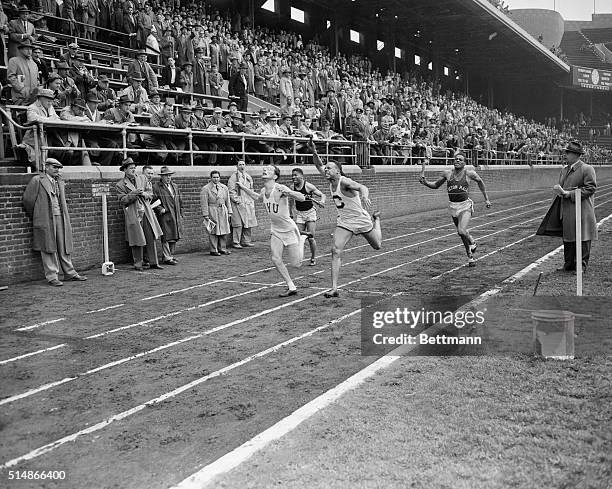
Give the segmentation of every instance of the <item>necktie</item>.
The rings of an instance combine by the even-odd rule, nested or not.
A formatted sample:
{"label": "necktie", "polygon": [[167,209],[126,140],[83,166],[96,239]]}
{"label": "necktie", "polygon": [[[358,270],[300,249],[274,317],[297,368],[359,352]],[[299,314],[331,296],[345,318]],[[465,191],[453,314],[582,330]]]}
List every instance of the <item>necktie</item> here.
{"label": "necktie", "polygon": [[56,196],[59,196],[59,191],[57,179],[53,179],[53,189]]}
{"label": "necktie", "polygon": [[217,192],[217,194],[219,189],[217,184],[215,184],[215,188]]}

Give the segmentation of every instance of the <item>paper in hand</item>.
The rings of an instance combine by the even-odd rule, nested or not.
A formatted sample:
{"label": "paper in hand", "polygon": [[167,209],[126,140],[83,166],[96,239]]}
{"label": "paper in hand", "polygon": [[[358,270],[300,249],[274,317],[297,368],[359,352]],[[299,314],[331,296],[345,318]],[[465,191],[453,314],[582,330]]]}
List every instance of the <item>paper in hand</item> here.
{"label": "paper in hand", "polygon": [[216,226],[216,223],[213,221],[209,219],[207,219],[206,222],[206,228],[208,232],[208,233],[212,233],[212,232]]}

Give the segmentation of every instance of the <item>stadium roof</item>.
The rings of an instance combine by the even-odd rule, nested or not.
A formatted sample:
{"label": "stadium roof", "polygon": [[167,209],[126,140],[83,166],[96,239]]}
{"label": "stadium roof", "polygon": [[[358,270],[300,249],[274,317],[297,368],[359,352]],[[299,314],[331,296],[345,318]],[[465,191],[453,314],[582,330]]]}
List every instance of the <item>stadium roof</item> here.
{"label": "stadium roof", "polygon": [[396,22],[396,39],[421,48],[431,47],[441,58],[458,64],[467,71],[478,70],[482,75],[489,74],[497,78],[531,81],[543,78],[559,79],[568,75],[570,67],[556,56],[508,17],[485,0],[346,0],[330,2],[323,0],[311,0],[313,4],[328,9],[333,5],[334,10],[353,23],[372,29],[388,29],[390,22]]}

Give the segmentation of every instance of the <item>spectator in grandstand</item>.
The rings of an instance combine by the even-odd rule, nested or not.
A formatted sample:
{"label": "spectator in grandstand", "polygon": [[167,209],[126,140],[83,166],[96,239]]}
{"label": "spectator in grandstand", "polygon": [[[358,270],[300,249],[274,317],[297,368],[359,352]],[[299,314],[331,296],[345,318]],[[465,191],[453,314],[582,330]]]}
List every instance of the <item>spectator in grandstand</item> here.
{"label": "spectator in grandstand", "polygon": [[253,191],[253,179],[246,170],[246,163],[242,160],[238,160],[236,167],[236,171],[229,177],[228,184],[229,193],[233,212],[231,225],[232,227],[232,246],[237,249],[254,246],[252,242],[252,229],[258,225],[255,212],[254,200],[247,192],[243,191],[239,184]]}
{"label": "spectator in grandstand", "polygon": [[[167,65],[170,58],[175,58],[176,54],[175,45],[175,40],[172,34],[171,30],[168,29],[163,31],[163,36],[160,40],[161,62],[162,65]],[[161,84],[164,85],[164,83]]]}
{"label": "spectator in grandstand", "polygon": [[49,76],[49,68],[46,61],[41,58],[43,54],[43,49],[39,46],[33,46],[32,55],[32,59],[36,64],[38,68],[38,85],[45,85]]}
{"label": "spectator in grandstand", "polygon": [[60,176],[60,171],[63,166],[57,159],[47,158],[45,162],[45,174],[36,175],[28,182],[23,197],[23,202],[26,213],[32,217],[34,232],[32,242],[32,250],[40,252],[46,280],[51,286],[62,286],[63,282],[59,281],[59,272],[62,271],[65,280],[78,281],[86,281],[87,277],[79,275],[72,263],[73,239],[69,213],[65,193],[65,185]]}
{"label": "spectator in grandstand", "polygon": [[[210,254],[214,256],[227,255],[231,254],[226,245],[226,235],[231,232],[229,220],[230,221],[232,214],[232,210],[229,195],[228,187],[220,182],[220,173],[214,169],[210,174],[211,181],[201,189],[200,195],[201,211],[208,229],[210,248]],[[214,223],[214,225],[208,223]]]}
{"label": "spectator in grandstand", "polygon": [[138,10],[138,14],[136,15],[137,33],[137,44],[139,49],[146,49],[147,39],[152,30],[153,24],[152,18],[149,14],[151,13],[151,6],[148,4],[141,4]]}
{"label": "spectator in grandstand", "polygon": [[[117,105],[118,106],[107,109],[104,115],[104,120],[110,123],[119,124],[130,124],[135,125],[134,115],[131,113],[130,108],[134,101],[125,95],[121,95],[118,100]],[[131,149],[135,147],[137,136],[133,133],[129,133],[127,136],[127,147]],[[122,144],[121,140],[117,137],[116,142]]]}
{"label": "spectator in grandstand", "polygon": [[[134,8],[132,4],[128,2],[124,11],[122,20],[121,25],[121,31],[128,35],[129,41],[129,47],[133,49],[137,48],[137,43],[138,21],[136,16],[134,13]],[[143,48],[146,46],[142,46]]]}
{"label": "spectator in grandstand", "polygon": [[154,89],[158,89],[157,75],[151,66],[147,61],[147,54],[146,50],[142,49],[137,52],[135,60],[128,66],[127,73],[128,84],[135,77],[142,78],[142,86],[147,93]]}
{"label": "spectator in grandstand", "polygon": [[21,5],[18,11],[19,15],[18,19],[11,20],[8,24],[9,39],[8,46],[8,58],[19,56],[19,45],[25,41],[30,41],[31,44],[38,39],[34,25],[27,20],[30,12],[29,8],[25,5]]}
{"label": "spectator in grandstand", "polygon": [[183,92],[189,93],[193,93],[194,88],[193,65],[192,61],[185,61],[182,66],[182,72],[181,72],[179,84]]}
{"label": "spectator in grandstand", "polygon": [[182,66],[186,63],[191,62],[192,66],[195,59],[194,46],[193,48],[192,37],[186,24],[181,27],[181,32],[179,36],[176,40],[176,48],[178,60],[178,64]]}
{"label": "spectator in grandstand", "polygon": [[279,82],[280,104],[281,110],[284,110],[287,106],[287,99],[294,99],[293,86],[292,81],[290,77],[291,71],[288,69],[283,69]]}
{"label": "spectator in grandstand", "polygon": [[[37,101],[28,106],[27,113],[27,122],[31,125],[37,122],[53,121],[60,120],[52,105],[54,94],[51,90],[45,89],[38,89],[36,93]],[[33,164],[36,160],[35,143],[35,135],[34,131],[31,127],[25,133],[21,144],[27,152],[29,162]],[[51,131],[42,132],[38,130],[39,148],[49,142],[55,146],[55,133]]]}
{"label": "spectator in grandstand", "polygon": [[71,36],[77,34],[76,29],[75,6],[74,0],[64,0],[61,6],[61,17],[66,19],[65,27],[67,32]]}
{"label": "spectator in grandstand", "polygon": [[131,248],[135,271],[143,271],[143,247],[147,247],[147,256],[150,262],[150,268],[157,269],[163,268],[158,264],[155,241],[163,234],[150,203],[153,197],[152,186],[145,175],[136,175],[136,164],[132,158],[125,158],[119,170],[124,172],[124,177],[116,183],[115,187],[119,201],[124,211],[126,240]]}
{"label": "spectator in grandstand", "polygon": [[[211,67],[210,79],[211,95],[219,97],[220,91],[223,85],[223,79],[216,66]],[[221,107],[221,101],[217,100],[214,100],[213,103],[215,107]]]}
{"label": "spectator in grandstand", "polygon": [[382,158],[378,160],[383,164],[392,164],[396,161],[392,158],[399,154],[395,151],[396,139],[394,134],[391,130],[391,126],[393,123],[393,117],[389,115],[382,116],[381,127],[379,128],[372,134],[372,139],[377,143],[371,146],[372,153]]}
{"label": "spectator in grandstand", "polygon": [[4,11],[1,2],[0,5],[0,53],[4,53],[1,55],[3,56],[2,60],[5,65],[8,63],[8,58],[5,58],[6,54],[6,48],[4,36],[9,34],[9,23],[8,18]]}
{"label": "spectator in grandstand", "polygon": [[174,57],[168,57],[167,65],[162,68],[161,81],[162,88],[174,90],[179,86],[180,80],[180,76],[181,70],[176,66]]}
{"label": "spectator in grandstand", "polygon": [[[192,107],[189,105],[184,105],[179,108],[179,113],[175,118],[175,127],[178,129],[184,129],[193,128],[195,124]],[[187,136],[176,136],[173,140],[177,150],[184,152],[182,158],[182,163],[186,165],[190,163],[190,155],[186,150],[188,147],[188,143]],[[199,147],[192,140],[192,147],[194,151],[198,151]]]}
{"label": "spectator in grandstand", "polygon": [[[142,134],[142,139],[144,144],[147,149],[157,149],[161,151],[154,153],[150,153],[150,161],[159,161],[163,164],[167,158],[173,162],[177,161],[176,153],[169,156],[167,149],[175,150],[177,147],[174,143],[171,135],[161,134]],[[161,109],[153,111],[151,116],[150,123],[150,127],[158,127],[170,129],[175,127],[175,120],[172,101],[167,100],[161,105]],[[159,94],[155,94],[155,98],[159,98]]]}
{"label": "spectator in grandstand", "polygon": [[[110,165],[114,156],[113,152],[106,152],[98,151],[99,148],[117,148],[118,144],[113,140],[108,138],[104,132],[100,131],[89,130],[85,136],[85,145],[89,148],[89,156],[94,158],[100,165],[106,166]],[[86,109],[84,113],[90,122],[97,123],[102,122],[105,114],[99,108],[100,101],[94,91],[90,91],[87,95],[86,100]]]}
{"label": "spectator in grandstand", "polygon": [[[89,118],[84,113],[87,108],[84,101],[81,99],[76,99],[70,104],[72,105],[63,108],[60,113],[60,119],[69,122],[89,122]],[[69,129],[63,133],[66,135],[62,138],[67,142],[69,146],[77,148],[82,146],[82,140],[80,131],[76,129]],[[85,152],[81,151],[75,151],[73,155],[75,160],[80,163],[85,164]]]}
{"label": "spectator in grandstand", "polygon": [[239,72],[233,74],[229,81],[228,88],[229,97],[235,97],[238,102],[238,111],[248,111],[247,74],[248,67],[245,62],[240,65]]}
{"label": "spectator in grandstand", "polygon": [[143,78],[136,74],[132,76],[130,86],[123,90],[121,94],[126,96],[134,102],[130,107],[130,111],[139,114],[143,112],[147,107],[149,103],[149,98],[146,90],[142,86]]}
{"label": "spectator in grandstand", "polygon": [[183,203],[179,188],[172,180],[172,176],[175,172],[171,171],[167,166],[163,166],[160,170],[160,181],[153,184],[153,192],[155,200],[159,200],[161,204],[155,208],[159,224],[163,233],[161,237],[162,247],[162,263],[168,265],[176,265],[177,261],[175,255],[176,244],[183,233]]}
{"label": "spectator in grandstand", "polygon": [[117,98],[115,91],[109,87],[109,80],[107,75],[101,74],[98,78],[96,86],[92,90],[100,101],[98,105],[98,111],[104,112],[110,108],[114,108]]}
{"label": "spectator in grandstand", "polygon": [[195,55],[196,59],[194,63],[194,93],[205,94],[211,94],[211,90],[209,77],[210,71],[210,57],[206,56],[204,48],[198,47],[195,51]]}
{"label": "spectator in grandstand", "polygon": [[87,93],[95,84],[95,79],[91,73],[84,64],[84,58],[82,53],[77,53],[76,57],[73,59],[73,63],[68,72],[68,74],[74,81],[81,95]]}
{"label": "spectator in grandstand", "polygon": [[29,38],[19,43],[19,54],[9,59],[9,63],[7,68],[8,82],[11,87],[11,98],[14,104],[19,105],[25,105],[31,103],[32,96],[32,92],[38,85],[38,67],[32,58],[32,44]]}
{"label": "spectator in grandstand", "polygon": [[581,144],[577,141],[571,141],[565,149],[565,159],[567,164],[562,170],[558,184],[554,186],[553,190],[561,199],[561,214],[562,234],[564,249],[564,266],[559,270],[564,271],[576,271],[576,241],[575,196],[574,188],[581,188],[581,217],[582,239],[582,266],[585,271],[590,257],[591,241],[597,239],[597,227],[594,209],[594,194],[597,187],[595,170],[592,166],[585,163],[580,159],[584,152]]}

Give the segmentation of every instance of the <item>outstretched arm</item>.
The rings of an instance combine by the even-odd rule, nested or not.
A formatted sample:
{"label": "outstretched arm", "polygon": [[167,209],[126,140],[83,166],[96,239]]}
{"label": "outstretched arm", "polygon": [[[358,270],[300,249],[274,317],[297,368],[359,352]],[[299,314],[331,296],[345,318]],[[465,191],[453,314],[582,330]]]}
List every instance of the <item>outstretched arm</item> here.
{"label": "outstretched arm", "polygon": [[317,152],[312,136],[310,138],[307,146],[310,152],[312,152],[313,156],[313,162],[321,175],[324,175],[323,164]]}
{"label": "outstretched arm", "polygon": [[326,198],[324,194],[315,186],[314,185],[307,182],[306,185],[306,189],[308,193],[313,195],[317,197],[316,199],[310,199],[318,205],[322,207],[324,207],[326,202]]}
{"label": "outstretched arm", "polygon": [[255,200],[261,200],[261,193],[254,192],[254,191],[240,182],[237,181],[236,184],[238,186],[252,198]]}
{"label": "outstretched arm", "polygon": [[423,175],[419,178],[419,182],[429,188],[433,189],[437,189],[446,182],[447,178],[445,174],[443,174],[434,182],[430,182],[425,179],[424,175]]}
{"label": "outstretched arm", "polygon": [[477,182],[479,188],[484,196],[486,207],[489,208],[491,207],[491,203],[489,200],[484,183],[480,176],[474,171],[472,170],[468,170],[467,174],[469,178]]}
{"label": "outstretched arm", "polygon": [[287,196],[295,201],[300,201],[302,202],[306,200],[306,196],[302,193],[300,192],[294,191],[283,185],[279,185],[278,187],[280,191],[283,196]]}

